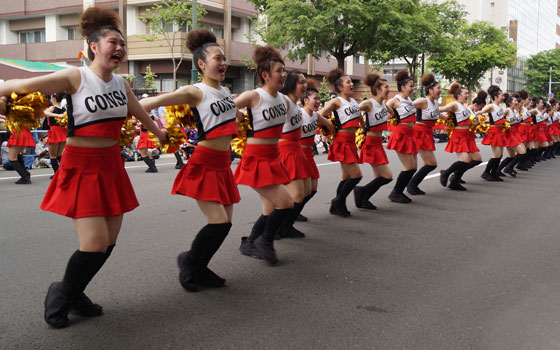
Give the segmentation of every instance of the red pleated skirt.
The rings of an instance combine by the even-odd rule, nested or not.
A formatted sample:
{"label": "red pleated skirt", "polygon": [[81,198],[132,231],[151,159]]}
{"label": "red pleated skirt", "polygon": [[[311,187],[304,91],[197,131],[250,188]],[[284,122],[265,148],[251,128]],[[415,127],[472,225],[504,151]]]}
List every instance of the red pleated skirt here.
{"label": "red pleated skirt", "polygon": [[531,142],[530,138],[530,134],[529,129],[530,131],[530,126],[526,124],[521,123],[519,124],[518,125],[518,131],[520,139],[525,143]]}
{"label": "red pleated skirt", "polygon": [[283,141],[279,142],[279,159],[287,172],[291,181],[298,179],[310,178],[311,173],[306,166],[307,164],[305,155],[304,155],[300,140],[291,140],[289,141]]}
{"label": "red pleated skirt", "polygon": [[414,139],[414,128],[403,124],[398,124],[390,137],[387,145],[387,149],[395,150],[402,153],[415,155],[419,153],[418,152]]}
{"label": "red pleated skirt", "polygon": [[14,146],[27,147],[35,147],[36,143],[31,133],[27,127],[22,127],[21,131],[18,133],[14,131],[11,134],[7,144],[8,147]]}
{"label": "red pleated skirt", "polygon": [[67,129],[63,127],[59,126],[51,126],[48,132],[48,144],[58,143],[62,143],[66,142],[67,134]]}
{"label": "red pleated skirt", "polygon": [[557,122],[553,122],[550,127],[550,134],[553,135],[560,136],[560,123],[556,121]]}
{"label": "red pleated skirt", "polygon": [[515,124],[510,127],[506,132],[507,143],[507,147],[515,147],[523,142],[520,135],[519,130],[519,124]]}
{"label": "red pleated skirt", "polygon": [[359,159],[357,149],[355,142],[355,133],[338,132],[335,137],[335,139],[331,146],[329,150],[328,156],[328,160],[335,162],[340,162],[349,164],[352,163],[358,163]]}
{"label": "red pleated skirt", "polygon": [[428,151],[432,151],[436,150],[433,135],[433,130],[431,126],[428,126],[417,124],[416,123],[413,129],[414,131],[414,141],[416,145],[417,149],[422,150]]}
{"label": "red pleated skirt", "polygon": [[552,142],[553,141],[551,132],[552,130],[551,126],[547,125],[546,127],[545,125],[545,131],[546,137],[548,142]]}
{"label": "red pleated skirt", "polygon": [[313,149],[310,147],[302,147],[306,162],[306,167],[309,171],[310,173],[310,177],[313,179],[319,179],[320,177],[319,171],[315,161],[314,158]]}
{"label": "red pleated skirt", "polygon": [[453,130],[446,147],[444,151],[451,153],[462,153],[464,152],[469,153],[478,152],[479,150],[476,145],[475,138],[475,134],[469,131],[469,129],[457,129],[457,128]]}
{"label": "red pleated skirt", "polygon": [[539,125],[535,124],[529,126],[529,142],[538,142],[539,136]]}
{"label": "red pleated skirt", "polygon": [[243,156],[240,162],[237,166],[235,170],[234,176],[237,183],[256,188],[281,184],[287,184],[291,182],[289,175],[279,159],[279,148],[277,144],[271,145],[251,144],[247,144],[244,151]]}
{"label": "red pleated skirt", "polygon": [[482,141],[482,144],[487,145],[495,146],[499,146],[503,147],[507,146],[508,141],[506,137],[506,133],[502,131],[502,125],[495,125],[497,126],[492,126],[490,127],[488,132],[485,136]]}
{"label": "red pleated skirt", "polygon": [[537,140],[539,143],[543,143],[548,142],[547,127],[546,125],[538,125],[538,135]]}
{"label": "red pleated skirt", "polygon": [[140,132],[140,135],[137,147],[137,149],[148,148],[156,148],[156,144],[152,141],[149,139],[148,132]]}
{"label": "red pleated skirt", "polygon": [[187,166],[183,166],[175,179],[171,193],[187,196],[197,200],[215,202],[225,205],[230,205],[239,202],[241,198],[231,169],[231,164],[230,151],[220,151],[198,145],[186,165]]}
{"label": "red pleated skirt", "polygon": [[365,141],[361,148],[359,160],[360,164],[366,163],[368,164],[377,165],[388,164],[389,162],[385,151],[382,144],[383,138],[374,136],[366,136]]}
{"label": "red pleated skirt", "polygon": [[73,218],[94,217],[105,217],[116,216],[132,210],[139,205],[132,186],[124,166],[120,152],[121,148],[118,144],[107,148],[85,148],[66,145],[64,154],[61,161],[60,167],[51,181],[41,205],[41,209]]}

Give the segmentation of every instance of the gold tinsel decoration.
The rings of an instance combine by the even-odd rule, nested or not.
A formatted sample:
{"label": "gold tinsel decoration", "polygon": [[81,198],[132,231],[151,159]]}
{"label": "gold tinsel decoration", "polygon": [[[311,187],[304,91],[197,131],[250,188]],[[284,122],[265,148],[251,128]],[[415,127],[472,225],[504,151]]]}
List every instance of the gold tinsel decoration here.
{"label": "gold tinsel decoration", "polygon": [[[318,124],[318,128],[321,134],[322,135],[328,137],[328,143],[331,144],[334,139],[335,135],[330,133],[330,132],[327,127],[324,126],[320,124]],[[331,114],[327,119],[331,121],[335,129],[335,134],[338,129],[338,126],[336,122],[335,117],[333,113],[331,113]]]}
{"label": "gold tinsel decoration", "polygon": [[388,125],[395,127],[399,124],[397,117],[392,117],[387,120]]}
{"label": "gold tinsel decoration", "polygon": [[67,128],[68,122],[68,116],[66,111],[63,116],[64,117],[55,117],[55,119],[59,125],[59,126]]}
{"label": "gold tinsel decoration", "polygon": [[121,128],[121,136],[119,141],[121,146],[131,146],[136,135],[136,126],[132,124],[132,123],[134,119],[131,114],[127,114],[127,116]]}
{"label": "gold tinsel decoration", "polygon": [[475,132],[478,133],[486,133],[489,131],[490,125],[487,120],[488,120],[486,115],[481,115],[478,117],[478,121]]}
{"label": "gold tinsel decoration", "polygon": [[504,121],[506,122],[502,125],[502,131],[505,132],[511,128],[511,126],[509,122],[508,121]]}
{"label": "gold tinsel decoration", "polygon": [[455,127],[455,125],[453,121],[453,118],[451,113],[447,113],[447,118],[443,119],[439,118],[436,122],[437,125],[444,125],[446,129],[446,133],[450,138],[452,134]]}
{"label": "gold tinsel decoration", "polygon": [[196,125],[193,115],[193,113],[188,105],[178,105],[176,106],[167,106],[165,115],[166,125],[165,129],[167,132],[169,142],[160,146],[158,138],[152,133],[148,131],[149,139],[152,141],[164,152],[173,153],[180,149],[181,145],[187,142],[183,133],[183,132],[179,126],[187,128],[194,128]]}
{"label": "gold tinsel decoration", "polygon": [[48,108],[49,104],[47,98],[40,92],[35,92],[25,95],[18,95],[17,93],[13,92],[8,100],[6,116],[7,120],[6,125],[10,131],[17,133],[21,131],[22,127],[27,127],[31,129],[40,127],[39,119],[43,116],[44,110]]}
{"label": "gold tinsel decoration", "polygon": [[242,156],[244,152],[245,147],[247,143],[247,131],[252,129],[250,124],[249,117],[247,113],[243,113],[243,120],[237,123],[238,130],[238,134],[236,138],[234,138],[231,142],[232,151],[236,153],[237,155]]}
{"label": "gold tinsel decoration", "polygon": [[356,130],[355,137],[355,143],[358,148],[362,148],[366,138],[366,136],[363,129],[360,127]]}

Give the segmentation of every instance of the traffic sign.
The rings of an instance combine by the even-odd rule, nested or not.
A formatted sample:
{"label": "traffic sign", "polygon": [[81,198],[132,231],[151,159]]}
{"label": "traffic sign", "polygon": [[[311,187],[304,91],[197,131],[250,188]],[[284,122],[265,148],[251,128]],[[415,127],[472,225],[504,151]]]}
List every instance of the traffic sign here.
{"label": "traffic sign", "polygon": [[554,98],[554,94],[553,93],[549,93],[548,96],[549,100],[550,99]]}

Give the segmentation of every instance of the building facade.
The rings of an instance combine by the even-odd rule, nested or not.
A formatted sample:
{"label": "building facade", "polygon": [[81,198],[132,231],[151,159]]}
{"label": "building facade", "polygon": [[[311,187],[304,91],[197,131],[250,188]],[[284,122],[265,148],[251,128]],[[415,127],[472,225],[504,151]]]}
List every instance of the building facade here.
{"label": "building facade", "polygon": [[[41,0],[12,1],[3,0],[0,3],[0,58],[62,63],[79,66],[80,62],[78,55],[85,47],[85,42],[80,39],[78,30],[80,13],[87,7],[95,5],[111,8],[118,12],[123,22],[123,33],[126,37],[128,49],[128,60],[119,69],[120,74],[132,75],[134,87],[143,87],[143,77],[148,65],[157,76],[156,85],[157,91],[171,91],[190,82],[192,53],[186,51],[183,55],[183,59],[176,72],[176,84],[173,85],[173,64],[171,58],[171,49],[163,40],[147,41],[141,37],[152,34],[140,17],[157,1],[151,0]],[[253,4],[243,0],[198,0],[198,4],[204,7],[207,12],[198,26],[213,30],[229,61],[229,66],[224,84],[231,89],[233,93],[238,93],[254,87],[255,83],[254,73],[249,69],[249,64],[254,48],[247,37],[251,28],[251,17],[258,15]],[[324,53],[320,59],[311,58],[303,62],[287,61],[287,70],[298,70],[319,80],[331,69],[337,66],[336,60],[327,58]],[[365,74],[367,66],[360,57],[348,57],[345,63],[345,70],[354,80],[359,81]],[[175,36],[174,52],[177,57],[181,54],[189,28],[171,25],[165,30]],[[0,80],[26,77],[41,74],[15,70],[0,64]],[[364,90],[363,85],[358,85],[357,90]]]}

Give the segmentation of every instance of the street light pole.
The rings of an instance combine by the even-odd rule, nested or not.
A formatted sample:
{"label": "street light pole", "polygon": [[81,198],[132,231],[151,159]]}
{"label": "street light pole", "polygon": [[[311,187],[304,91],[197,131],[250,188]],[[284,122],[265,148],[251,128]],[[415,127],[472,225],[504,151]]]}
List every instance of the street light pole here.
{"label": "street light pole", "polygon": [[[192,0],[192,26],[191,30],[193,30],[197,29],[197,0]],[[194,54],[192,60],[191,79],[191,83],[194,84],[198,82],[198,73],[196,68],[196,64],[194,60]]]}

